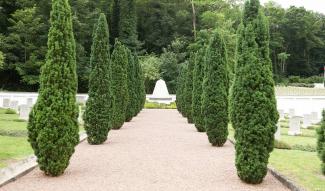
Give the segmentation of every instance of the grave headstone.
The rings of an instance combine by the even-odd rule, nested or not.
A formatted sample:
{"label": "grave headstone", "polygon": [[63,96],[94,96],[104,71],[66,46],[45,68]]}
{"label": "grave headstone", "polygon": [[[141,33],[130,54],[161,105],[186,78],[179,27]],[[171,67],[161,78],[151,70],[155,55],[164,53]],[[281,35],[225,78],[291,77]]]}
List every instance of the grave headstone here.
{"label": "grave headstone", "polygon": [[302,127],[305,128],[307,128],[311,126],[312,124],[312,116],[309,114],[305,114],[303,117],[303,123]]}
{"label": "grave headstone", "polygon": [[29,118],[29,113],[31,112],[31,108],[30,106],[26,104],[27,105],[20,105],[19,115],[19,119],[28,120]]}
{"label": "grave headstone", "polygon": [[77,96],[77,103],[84,104],[86,103],[86,96]]}
{"label": "grave headstone", "polygon": [[19,102],[15,100],[16,101],[10,101],[10,107],[9,105],[10,109],[12,109],[18,112],[19,108],[18,106]]}
{"label": "grave headstone", "polygon": [[33,98],[27,98],[27,105],[31,107],[34,105],[33,100]]}
{"label": "grave headstone", "polygon": [[279,115],[279,119],[282,120],[286,119],[285,118],[284,110],[278,110]]}
{"label": "grave headstone", "polygon": [[78,119],[79,125],[84,125],[83,116],[82,106],[79,106],[79,114]]}
{"label": "grave headstone", "polygon": [[279,122],[277,125],[277,130],[274,136],[275,136],[275,139],[279,141],[281,138],[281,126]]}
{"label": "grave headstone", "polygon": [[3,108],[9,108],[10,106],[10,99],[6,98],[4,98],[3,101]]}
{"label": "grave headstone", "polygon": [[289,121],[289,128],[288,135],[294,136],[302,134],[301,133],[301,117],[299,116],[294,116],[290,118]]}
{"label": "grave headstone", "polygon": [[293,108],[289,109],[289,118],[293,117],[294,115],[295,117],[295,109],[291,109]]}
{"label": "grave headstone", "polygon": [[320,120],[318,118],[318,113],[316,112],[312,112],[311,115],[311,119],[313,124],[315,124],[319,122]]}

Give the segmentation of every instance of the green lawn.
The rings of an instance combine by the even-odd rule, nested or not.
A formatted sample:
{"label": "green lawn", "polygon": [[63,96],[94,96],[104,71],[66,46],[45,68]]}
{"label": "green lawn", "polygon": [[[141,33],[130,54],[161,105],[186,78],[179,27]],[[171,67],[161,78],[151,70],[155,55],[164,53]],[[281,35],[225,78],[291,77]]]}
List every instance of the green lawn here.
{"label": "green lawn", "polygon": [[275,149],[272,153],[269,161],[271,166],[279,172],[307,190],[316,191],[325,191],[325,176],[322,175],[320,170],[321,162],[317,156],[316,152],[309,152],[293,150],[285,150]]}

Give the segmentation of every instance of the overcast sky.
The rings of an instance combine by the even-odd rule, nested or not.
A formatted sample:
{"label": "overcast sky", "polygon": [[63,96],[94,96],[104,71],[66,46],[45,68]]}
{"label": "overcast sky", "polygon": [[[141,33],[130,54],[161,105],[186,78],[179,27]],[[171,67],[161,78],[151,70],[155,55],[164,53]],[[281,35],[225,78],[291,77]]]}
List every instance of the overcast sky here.
{"label": "overcast sky", "polygon": [[[272,0],[274,1],[281,5],[281,6],[285,8],[289,8],[292,5],[299,7],[303,6],[304,7],[308,10],[312,10],[318,12],[324,13],[325,15],[325,0]],[[267,2],[271,0],[261,0],[260,1],[263,5],[266,1]]]}

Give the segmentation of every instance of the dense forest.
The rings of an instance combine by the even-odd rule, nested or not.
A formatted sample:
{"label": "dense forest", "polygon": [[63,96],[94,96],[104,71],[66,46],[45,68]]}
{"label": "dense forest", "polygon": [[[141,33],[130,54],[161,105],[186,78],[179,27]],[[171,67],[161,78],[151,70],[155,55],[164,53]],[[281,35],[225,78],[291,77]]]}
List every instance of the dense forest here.
{"label": "dense forest", "polygon": [[[190,49],[195,49],[194,42],[198,35],[203,36],[216,28],[220,29],[225,40],[228,51],[228,64],[231,71],[235,63],[236,38],[237,28],[241,21],[243,0],[159,0],[137,0],[135,6],[137,19],[127,19],[122,13],[133,11],[133,9],[121,11],[130,8],[127,0],[70,0],[73,12],[73,25],[76,42],[77,52],[78,82],[79,92],[87,92],[89,79],[91,42],[93,29],[100,13],[104,13],[108,19],[108,25],[111,31],[110,42],[114,45],[115,39],[127,34],[119,30],[119,25],[123,22],[137,26],[137,34],[133,34],[136,41],[124,43],[138,52],[143,70],[145,75],[146,91],[151,92],[155,81],[161,77],[165,80],[171,93],[176,93],[176,81],[180,66],[188,61]],[[27,91],[37,91],[39,82],[40,66],[44,64],[47,47],[51,1],[45,0],[0,0],[0,89],[4,90]],[[291,76],[313,77],[314,82],[320,81],[325,63],[325,15],[307,10],[301,7],[291,7],[286,10],[272,1],[264,5],[263,10],[268,18],[270,26],[270,56],[272,60],[275,80],[279,83],[288,79],[297,79]]]}

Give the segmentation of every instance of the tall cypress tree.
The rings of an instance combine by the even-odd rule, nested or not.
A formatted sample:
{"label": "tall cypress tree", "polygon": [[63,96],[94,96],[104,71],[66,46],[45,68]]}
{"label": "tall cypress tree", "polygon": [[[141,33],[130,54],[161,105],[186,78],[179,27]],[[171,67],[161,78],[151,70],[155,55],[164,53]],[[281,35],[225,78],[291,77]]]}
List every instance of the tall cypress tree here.
{"label": "tall cypress tree", "polygon": [[188,63],[187,72],[185,82],[184,102],[185,111],[188,122],[189,123],[193,123],[192,106],[192,101],[193,83],[193,73],[195,62],[195,53],[191,52],[190,57]]}
{"label": "tall cypress tree", "polygon": [[128,104],[129,99],[128,86],[128,77],[127,72],[128,60],[128,56],[127,51],[125,46],[121,44],[122,43],[117,40],[116,41],[112,55],[111,71],[112,75],[112,90],[114,97],[114,102],[113,107],[114,105],[112,120],[112,128],[115,129],[120,129],[124,123],[126,119],[126,111]]}
{"label": "tall cypress tree", "polygon": [[266,19],[260,9],[260,5],[258,0],[250,0],[245,3],[244,16],[243,21],[238,31],[238,39],[237,62],[235,70],[235,78],[231,93],[231,118],[234,129],[235,127],[236,151],[236,164],[238,176],[245,182],[256,184],[262,182],[267,172],[267,166],[269,157],[269,153],[273,150],[274,138],[274,134],[276,130],[276,125],[278,118],[274,89],[274,84],[272,72],[272,65],[269,56],[269,39],[268,24]]}
{"label": "tall cypress tree", "polygon": [[128,88],[129,100],[128,105],[126,111],[126,120],[127,122],[131,121],[137,111],[137,101],[136,88],[135,90],[137,83],[136,85],[136,80],[138,80],[135,75],[136,69],[135,65],[134,58],[131,51],[128,49],[127,48],[128,60],[128,65],[127,69],[128,73]]}
{"label": "tall cypress tree", "polygon": [[38,100],[31,113],[28,126],[28,139],[34,151],[41,170],[45,172],[46,175],[55,176],[61,175],[68,166],[70,158],[74,152],[74,147],[79,143],[78,124],[78,108],[76,102],[77,81],[76,68],[76,60],[75,43],[72,26],[71,8],[67,0],[52,0],[51,25],[48,37],[48,50],[46,59],[46,63],[42,66],[40,78],[40,86]]}
{"label": "tall cypress tree", "polygon": [[136,109],[134,115],[135,116],[141,111],[145,103],[146,97],[145,87],[144,82],[144,78],[141,66],[137,55],[134,55],[134,59],[135,75],[135,80],[136,102]]}
{"label": "tall cypress tree", "polygon": [[184,117],[186,117],[185,104],[185,93],[187,69],[187,65],[185,63],[180,66],[180,72],[177,82],[178,80],[177,96],[176,94],[177,98],[176,100],[177,102],[177,107],[179,111],[182,115]]}
{"label": "tall cypress tree", "polygon": [[211,40],[206,52],[205,70],[202,91],[203,89],[202,102],[202,110],[204,117],[204,124],[210,143],[214,146],[223,146],[227,140],[228,132],[228,88],[229,86],[227,64],[227,54],[224,41],[219,31],[216,31],[211,39]]}
{"label": "tall cypress tree", "polygon": [[322,172],[325,176],[325,109],[322,114],[322,116],[321,127],[317,129],[318,136],[317,147],[318,154],[320,159],[322,163],[321,165],[322,169]]}
{"label": "tall cypress tree", "polygon": [[119,29],[119,40],[126,46],[134,52],[137,50],[138,43],[137,24],[137,18],[135,2],[134,0],[120,0],[120,4]]}
{"label": "tall cypress tree", "polygon": [[105,14],[101,13],[95,31],[93,35],[93,43],[91,53],[91,71],[89,83],[89,97],[87,101],[87,105],[86,110],[84,115],[85,127],[88,136],[87,139],[90,144],[101,144],[107,140],[108,133],[111,128],[111,114],[112,110],[113,98],[111,87],[111,81],[109,47],[109,35],[107,22]]}

